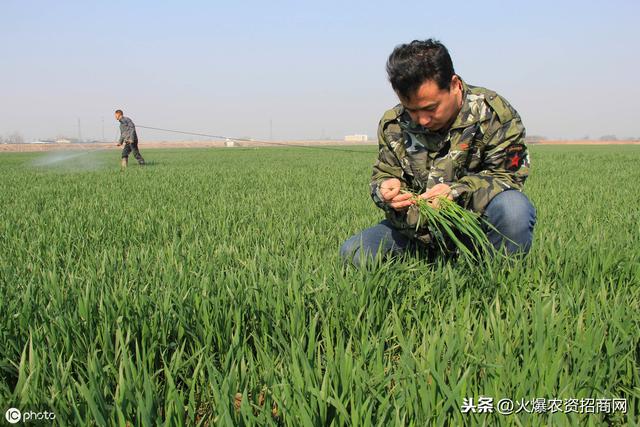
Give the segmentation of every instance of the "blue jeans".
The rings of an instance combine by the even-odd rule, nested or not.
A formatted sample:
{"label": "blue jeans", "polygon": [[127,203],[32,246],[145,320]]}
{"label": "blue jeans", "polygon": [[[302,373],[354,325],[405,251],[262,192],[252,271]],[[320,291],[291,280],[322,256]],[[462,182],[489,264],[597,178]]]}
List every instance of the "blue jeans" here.
{"label": "blue jeans", "polygon": [[[485,210],[484,217],[495,229],[488,229],[487,235],[490,242],[497,249],[504,248],[507,254],[528,253],[532,244],[533,232],[536,221],[536,211],[526,195],[516,190],[507,190],[494,197]],[[342,246],[340,250],[340,255],[345,262],[350,262],[359,267],[378,257],[384,258],[388,256],[399,255],[416,246],[415,242],[392,227],[390,221],[384,220],[378,224],[364,230],[348,239]]]}

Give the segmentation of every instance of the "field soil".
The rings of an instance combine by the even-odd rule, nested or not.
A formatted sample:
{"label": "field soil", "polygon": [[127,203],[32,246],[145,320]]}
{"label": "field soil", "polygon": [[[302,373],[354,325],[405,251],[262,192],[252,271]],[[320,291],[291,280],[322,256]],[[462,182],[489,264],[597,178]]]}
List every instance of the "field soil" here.
{"label": "field soil", "polygon": [[535,145],[640,145],[640,141],[636,140],[606,140],[604,141],[600,140],[544,140],[539,142],[535,143]]}
{"label": "field soil", "polygon": [[[0,152],[38,152],[42,151],[108,149],[112,147],[115,151],[122,149],[114,143],[93,143],[35,144],[27,143],[25,144],[0,144]],[[239,141],[235,142],[235,147],[287,146],[367,146],[376,145],[377,141],[361,142],[357,142],[333,140],[304,140],[302,141]],[[225,141],[143,141],[138,144],[141,150],[147,148],[225,148]]]}
{"label": "field soil", "polygon": [[[86,150],[112,148],[116,150],[122,149],[113,143],[97,143],[33,144],[0,144],[0,152],[34,152],[64,150]],[[332,140],[307,140],[297,141],[240,141],[235,143],[235,147],[285,146],[367,146],[376,145],[377,141],[359,142]],[[151,148],[225,148],[225,141],[142,141],[139,145],[140,149]],[[544,140],[531,145],[640,145],[640,141],[624,140],[601,141],[597,140]]]}

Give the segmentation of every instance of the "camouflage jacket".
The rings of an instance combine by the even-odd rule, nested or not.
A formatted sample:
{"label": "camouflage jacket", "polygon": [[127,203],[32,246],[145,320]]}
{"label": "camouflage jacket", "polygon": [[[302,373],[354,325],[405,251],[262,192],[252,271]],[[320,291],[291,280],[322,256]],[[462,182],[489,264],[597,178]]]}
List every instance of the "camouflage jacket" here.
{"label": "camouflage jacket", "polygon": [[402,106],[398,105],[384,114],[379,124],[378,134],[379,154],[372,171],[371,194],[376,205],[385,211],[387,218],[401,233],[425,242],[429,240],[427,230],[415,230],[420,215],[415,205],[403,212],[397,212],[383,202],[379,190],[380,183],[389,178],[398,178],[404,188],[416,193],[422,193],[439,183],[447,183],[451,188],[451,193],[456,202],[469,209],[481,214],[494,196],[507,189],[521,190],[529,171],[529,155],[524,141],[525,130],[519,115],[505,99],[488,89],[468,85],[463,81],[463,105],[452,125],[446,131],[432,132],[412,122]]}
{"label": "camouflage jacket", "polygon": [[119,119],[120,125],[120,130],[121,134],[120,136],[119,143],[137,143],[138,139],[134,123],[130,118],[124,116]]}

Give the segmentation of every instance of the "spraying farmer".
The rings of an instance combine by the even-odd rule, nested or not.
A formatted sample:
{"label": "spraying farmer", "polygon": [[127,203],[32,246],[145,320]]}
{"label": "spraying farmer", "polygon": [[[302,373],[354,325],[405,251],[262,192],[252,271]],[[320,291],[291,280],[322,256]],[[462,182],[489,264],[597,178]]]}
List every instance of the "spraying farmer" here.
{"label": "spraying farmer", "polygon": [[518,113],[506,100],[491,90],[470,85],[454,72],[452,61],[446,47],[436,40],[428,39],[397,46],[389,56],[386,67],[389,80],[401,103],[384,113],[378,128],[379,155],[373,169],[371,184],[371,196],[375,204],[385,212],[386,219],[348,239],[339,250],[343,259],[358,266],[377,256],[384,257],[401,253],[409,249],[424,248],[433,243],[428,230],[419,227],[420,213],[411,193],[417,194],[436,208],[441,197],[454,201],[463,207],[482,215],[493,227],[487,227],[487,236],[493,247],[509,254],[526,254],[530,249],[536,217],[535,209],[522,190],[529,171],[529,157],[525,139],[525,129]]}
{"label": "spraying farmer", "polygon": [[131,119],[123,115],[123,111],[119,109],[115,111],[115,117],[120,123],[120,132],[121,134],[117,146],[125,145],[122,151],[121,166],[123,169],[127,167],[129,154],[133,152],[134,156],[140,165],[144,165],[145,162],[138,149],[138,139],[134,123]]}

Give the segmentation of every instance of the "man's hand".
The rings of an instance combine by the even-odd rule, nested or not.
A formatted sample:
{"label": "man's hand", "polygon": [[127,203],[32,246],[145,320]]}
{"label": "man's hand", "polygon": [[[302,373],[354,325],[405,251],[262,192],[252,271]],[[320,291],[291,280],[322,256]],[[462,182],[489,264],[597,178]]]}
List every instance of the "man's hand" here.
{"label": "man's hand", "polygon": [[401,187],[401,183],[399,179],[395,178],[391,178],[382,182],[380,186],[380,194],[386,203],[395,210],[401,210],[406,208],[415,203],[410,199],[414,196],[408,193],[400,193]]}
{"label": "man's hand", "polygon": [[437,184],[426,192],[418,196],[419,197],[428,201],[428,202],[432,207],[437,209],[440,204],[440,198],[446,198],[450,200],[454,200],[451,194],[451,188],[446,184],[441,183]]}

